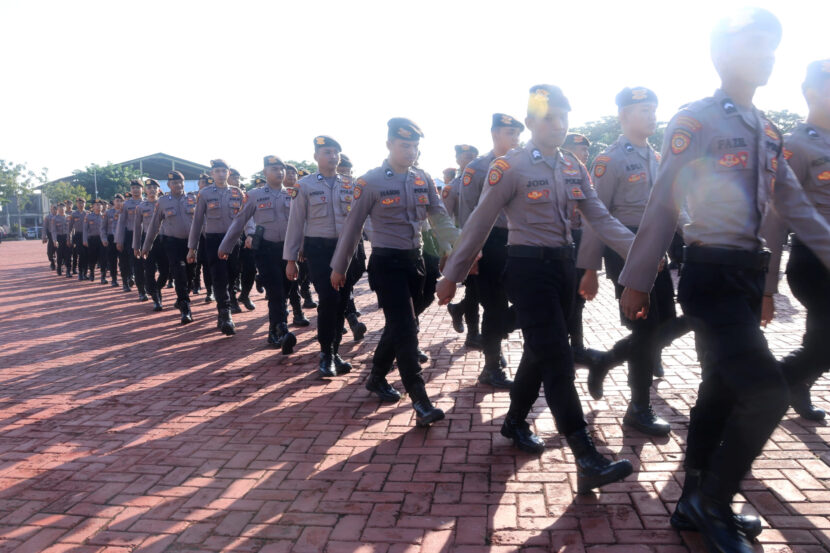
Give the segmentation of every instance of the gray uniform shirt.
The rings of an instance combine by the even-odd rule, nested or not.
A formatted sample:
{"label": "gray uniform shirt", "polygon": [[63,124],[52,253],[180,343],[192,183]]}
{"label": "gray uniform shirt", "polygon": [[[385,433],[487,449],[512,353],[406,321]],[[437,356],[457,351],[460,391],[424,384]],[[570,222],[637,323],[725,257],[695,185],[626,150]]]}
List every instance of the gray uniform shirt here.
{"label": "gray uniform shirt", "polygon": [[331,185],[320,172],[313,175],[309,175],[299,180],[296,195],[291,205],[288,227],[286,234],[283,255],[283,259],[296,261],[303,242],[304,237],[336,238],[340,235],[345,219],[351,208],[354,194],[354,184],[344,182],[340,175],[333,176]]}
{"label": "gray uniform shirt", "polygon": [[448,214],[457,226],[460,226],[459,221],[459,208],[460,190],[462,178],[460,176],[455,178],[450,183],[445,184],[441,192],[442,201]]}
{"label": "gray uniform shirt", "polygon": [[[484,185],[488,174],[489,167],[495,158],[495,153],[492,151],[485,155],[478,157],[467,165],[461,177],[461,186],[459,193],[458,221],[460,227],[465,226],[468,219],[479,203],[484,189]],[[502,228],[507,228],[507,221],[504,213],[500,213],[494,226]]]}
{"label": "gray uniform shirt", "polygon": [[[799,181],[808,199],[825,221],[830,222],[830,130],[824,129],[801,123],[785,139],[784,157]],[[778,278],[783,247],[788,235],[788,225],[773,212],[767,219],[762,232],[772,253],[765,291],[768,295],[778,291]]]}
{"label": "gray uniform shirt", "polygon": [[197,195],[193,193],[184,193],[178,197],[171,194],[160,197],[157,202],[150,221],[142,247],[142,251],[149,251],[155,238],[159,233],[163,236],[181,239],[188,239],[197,202]]}
{"label": "gray uniform shirt", "polygon": [[572,244],[570,221],[572,212],[575,207],[606,244],[624,258],[633,239],[633,233],[611,216],[597,196],[586,168],[572,153],[562,150],[553,158],[545,158],[531,140],[524,148],[512,150],[492,163],[487,178],[488,183],[477,208],[465,225],[460,238],[444,269],[444,276],[456,283],[463,281],[486,240],[493,225],[502,209],[506,215],[508,228],[508,244],[547,247],[562,247]]}
{"label": "gray uniform shirt", "polygon": [[52,233],[51,232],[51,222],[53,215],[50,213],[44,216],[43,224],[44,232]]}
{"label": "gray uniform shirt", "polygon": [[741,109],[719,89],[713,96],[686,106],[670,122],[666,131],[662,159],[653,190],[635,240],[618,283],[642,292],[649,292],[653,285],[661,258],[671,242],[681,208],[685,201],[690,221],[684,228],[685,244],[755,251],[765,248],[761,227],[771,203],[811,247],[818,257],[830,266],[830,226],[815,212],[782,155],[782,139],[776,128],[755,108]]}
{"label": "gray uniform shirt", "polygon": [[70,228],[70,233],[75,234],[82,234],[83,230],[83,224],[85,216],[89,212],[76,209],[67,217],[69,222]]}
{"label": "gray uniform shirt", "polygon": [[118,221],[120,215],[120,211],[114,207],[110,207],[104,212],[101,233],[101,237],[103,241],[108,241],[108,237],[112,235],[114,240]]}
{"label": "gray uniform shirt", "polygon": [[100,214],[96,214],[90,211],[86,216],[83,223],[83,242],[87,243],[89,238],[93,236],[100,238],[101,230],[103,222],[103,216]]}
{"label": "gray uniform shirt", "polygon": [[135,219],[132,246],[133,249],[141,249],[142,245],[142,234],[148,231],[158,200],[153,201],[145,200],[136,208],[135,215]]}
{"label": "gray uniform shirt", "polygon": [[[594,184],[598,197],[608,209],[609,213],[623,224],[630,227],[638,227],[646,206],[659,163],[657,154],[650,145],[635,148],[625,136],[620,136],[616,142],[611,145],[595,159],[592,172]],[[602,256],[605,245],[588,226],[584,229],[577,262],[579,268],[598,270],[602,268]]]}
{"label": "gray uniform shirt", "polygon": [[[286,234],[294,189],[290,192],[286,189],[275,189],[269,186],[249,190],[246,202],[240,213],[232,223],[219,247],[219,253],[230,254],[245,229],[248,234],[254,234],[256,226],[262,226],[264,230],[263,239],[275,243],[284,242]],[[249,227],[252,221],[253,229]]]}
{"label": "gray uniform shirt", "polygon": [[242,190],[236,186],[219,187],[213,185],[204,187],[198,194],[198,199],[189,234],[188,245],[189,249],[197,249],[201,233],[208,234],[226,233],[233,219],[239,212],[243,205],[244,198]]}
{"label": "gray uniform shirt", "polygon": [[433,179],[421,169],[411,167],[404,173],[395,173],[385,160],[382,166],[374,169],[358,179],[356,183],[354,207],[348,217],[331,262],[331,268],[336,272],[345,274],[358,245],[366,218],[371,214],[372,224],[372,246],[402,250],[421,249],[423,244],[421,234],[425,221],[429,220],[431,229],[435,234],[441,253],[449,252],[458,236],[458,232],[440,200]]}
{"label": "gray uniform shirt", "polygon": [[137,207],[142,201],[141,199],[137,200],[130,197],[123,202],[122,210],[117,222],[115,238],[116,244],[120,244],[129,248],[131,244],[124,245],[126,230],[134,231],[135,217],[135,211]]}
{"label": "gray uniform shirt", "polygon": [[66,216],[57,214],[52,216],[51,223],[51,231],[53,240],[56,240],[58,235],[67,235],[69,231],[69,224]]}

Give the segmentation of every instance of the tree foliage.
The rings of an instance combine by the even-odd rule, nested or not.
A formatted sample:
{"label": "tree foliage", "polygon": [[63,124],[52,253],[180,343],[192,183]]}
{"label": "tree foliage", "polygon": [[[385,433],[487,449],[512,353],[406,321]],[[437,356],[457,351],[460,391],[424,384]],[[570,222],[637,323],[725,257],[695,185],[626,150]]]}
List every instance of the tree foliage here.
{"label": "tree foliage", "polygon": [[0,205],[6,205],[11,204],[24,207],[31,197],[33,185],[45,181],[47,171],[44,167],[39,175],[30,169],[24,164],[20,164],[0,159]]}
{"label": "tree foliage", "polygon": [[[617,140],[622,132],[619,121],[618,116],[603,116],[600,120],[589,122],[582,126],[569,129],[569,132],[581,134],[587,137],[591,144],[589,151],[589,168],[592,163],[594,158],[607,148],[611,144]],[[658,151],[661,151],[665,129],[667,124],[664,122],[658,122],[656,131],[649,139],[650,144]]]}
{"label": "tree foliage", "polygon": [[130,180],[139,178],[143,176],[141,172],[129,166],[122,166],[110,164],[103,166],[92,164],[83,169],[74,171],[73,176],[70,180],[70,184],[82,187],[86,192],[86,199],[94,196],[97,182],[98,197],[109,200],[119,193],[124,194],[129,194],[129,186]]}
{"label": "tree foliage", "polygon": [[65,181],[59,181],[52,183],[46,184],[43,190],[50,202],[53,204],[70,200],[74,202],[76,198],[81,197],[89,201],[92,197],[81,184],[75,184]]}
{"label": "tree foliage", "polygon": [[765,114],[770,121],[774,123],[782,133],[790,133],[798,124],[805,119],[799,114],[786,110],[770,110],[765,112]]}

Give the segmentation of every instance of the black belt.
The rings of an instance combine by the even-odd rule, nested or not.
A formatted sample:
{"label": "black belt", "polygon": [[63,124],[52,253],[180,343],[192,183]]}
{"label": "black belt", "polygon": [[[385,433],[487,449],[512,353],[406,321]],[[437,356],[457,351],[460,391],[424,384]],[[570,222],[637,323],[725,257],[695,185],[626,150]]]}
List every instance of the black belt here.
{"label": "black belt", "polygon": [[337,238],[311,237],[306,237],[304,240],[304,246],[309,246],[307,245],[315,246],[336,247],[338,240]]}
{"label": "black belt", "polygon": [[527,258],[549,260],[573,260],[574,256],[574,249],[573,245],[558,247],[549,247],[518,245],[508,245],[508,256],[518,258]]}
{"label": "black belt", "polygon": [[422,256],[422,252],[420,248],[408,249],[402,249],[382,247],[372,247],[372,255],[382,256],[399,257],[409,259],[417,259]]}
{"label": "black belt", "polygon": [[715,264],[738,267],[766,272],[768,268],[770,259],[770,251],[764,250],[755,252],[744,250],[725,248],[698,246],[685,246],[683,249],[683,263],[698,263]]}
{"label": "black belt", "polygon": [[267,240],[263,238],[261,242],[261,245],[267,245],[279,248],[281,249],[284,248],[284,241],[275,242],[273,241]]}
{"label": "black belt", "polygon": [[[181,238],[170,236],[165,235],[161,235],[160,237],[162,241],[185,241],[188,239],[186,238]],[[157,239],[159,238],[157,235]]]}

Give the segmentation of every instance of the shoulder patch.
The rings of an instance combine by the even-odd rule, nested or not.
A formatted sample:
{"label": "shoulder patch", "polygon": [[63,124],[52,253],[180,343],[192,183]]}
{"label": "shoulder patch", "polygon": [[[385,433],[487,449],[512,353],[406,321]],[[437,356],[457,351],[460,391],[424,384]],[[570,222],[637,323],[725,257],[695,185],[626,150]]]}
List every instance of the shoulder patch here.
{"label": "shoulder patch", "polygon": [[690,132],[684,129],[676,129],[671,138],[671,149],[673,154],[678,155],[685,151],[691,143],[692,135]]}
{"label": "shoulder patch", "polygon": [[607,169],[607,165],[604,163],[596,163],[594,167],[594,174],[597,178],[601,177],[605,174]]}
{"label": "shoulder patch", "polygon": [[496,185],[502,179],[503,175],[503,171],[498,167],[494,166],[489,172],[488,177],[488,182],[490,186]]}
{"label": "shoulder patch", "polygon": [[472,178],[476,171],[468,166],[464,171],[464,174],[462,178],[462,183],[464,186],[468,186],[471,182]]}
{"label": "shoulder patch", "polygon": [[681,115],[676,118],[675,123],[679,126],[686,128],[692,131],[692,132],[696,132],[702,129],[702,124],[696,119],[690,116],[685,115]]}
{"label": "shoulder patch", "polygon": [[450,194],[451,190],[451,186],[446,184],[443,188],[442,193],[442,198],[446,199]]}
{"label": "shoulder patch", "polygon": [[290,187],[286,189],[286,191],[287,195],[292,198],[292,199],[297,197],[298,193],[298,189],[295,187]]}
{"label": "shoulder patch", "polygon": [[785,160],[787,160],[791,159],[793,155],[793,151],[784,148],[783,152],[783,156]]}

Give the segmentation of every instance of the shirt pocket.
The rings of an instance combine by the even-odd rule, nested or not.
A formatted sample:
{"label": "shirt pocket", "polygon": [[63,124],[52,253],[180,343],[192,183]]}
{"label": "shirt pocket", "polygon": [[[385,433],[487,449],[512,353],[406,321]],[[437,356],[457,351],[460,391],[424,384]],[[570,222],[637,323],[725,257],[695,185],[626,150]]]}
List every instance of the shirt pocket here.
{"label": "shirt pocket", "polygon": [[525,194],[525,219],[528,224],[544,224],[551,222],[553,211],[553,193],[551,189],[547,188],[538,188],[529,190]]}
{"label": "shirt pocket", "polygon": [[261,201],[257,203],[257,207],[254,213],[254,222],[258,225],[274,221],[275,217],[275,212],[273,208],[273,204],[271,200]]}
{"label": "shirt pocket", "polygon": [[309,218],[313,219],[326,217],[328,214],[329,197],[324,194],[319,194],[317,195],[309,196],[308,200],[309,208]]}
{"label": "shirt pocket", "polygon": [[229,208],[234,216],[239,212],[242,206],[242,199],[237,199],[231,198],[228,203]]}
{"label": "shirt pocket", "polygon": [[428,193],[415,193],[414,198],[414,204],[416,207],[416,217],[418,221],[422,221],[426,220],[427,216],[428,208],[430,205],[430,201]]}
{"label": "shirt pocket", "polygon": [[220,200],[216,199],[212,199],[206,201],[206,217],[209,219],[221,219],[221,204]]}
{"label": "shirt pocket", "polygon": [[351,206],[353,201],[353,195],[351,190],[347,190],[341,189],[339,192],[339,201],[341,213],[345,215],[351,210]]}
{"label": "shirt pocket", "polygon": [[178,211],[176,207],[169,207],[164,210],[165,219],[166,218],[170,218],[175,217],[178,213]]}
{"label": "shirt pocket", "polygon": [[625,180],[622,184],[623,188],[623,192],[622,196],[625,203],[629,205],[637,205],[646,203],[649,195],[648,180],[648,175],[643,171],[641,172],[633,172],[625,176]]}

